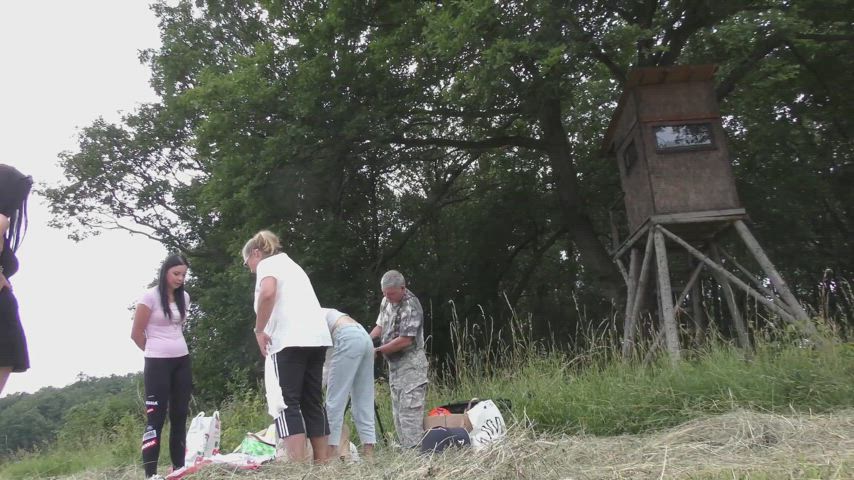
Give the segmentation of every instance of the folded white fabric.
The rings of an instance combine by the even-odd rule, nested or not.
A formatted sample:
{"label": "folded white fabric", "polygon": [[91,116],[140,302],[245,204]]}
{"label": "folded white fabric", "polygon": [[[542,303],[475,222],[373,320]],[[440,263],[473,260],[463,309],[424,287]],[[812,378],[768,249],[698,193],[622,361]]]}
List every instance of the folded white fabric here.
{"label": "folded white fabric", "polygon": [[281,389],[276,371],[277,367],[271,355],[268,355],[265,360],[264,373],[265,396],[267,401],[268,413],[272,418],[276,418],[285,410],[286,406],[282,394]]}

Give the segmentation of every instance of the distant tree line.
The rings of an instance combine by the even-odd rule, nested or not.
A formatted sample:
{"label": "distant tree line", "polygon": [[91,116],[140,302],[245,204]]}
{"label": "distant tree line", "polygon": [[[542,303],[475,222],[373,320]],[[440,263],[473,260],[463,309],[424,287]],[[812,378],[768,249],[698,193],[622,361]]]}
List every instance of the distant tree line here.
{"label": "distant tree line", "polygon": [[30,450],[47,446],[55,441],[58,433],[64,428],[67,433],[83,439],[109,431],[126,415],[140,415],[140,426],[144,409],[142,401],[142,379],[140,374],[94,378],[81,374],[76,382],[63,388],[45,387],[32,394],[22,393],[12,394],[0,399],[0,463],[6,457],[21,450]]}

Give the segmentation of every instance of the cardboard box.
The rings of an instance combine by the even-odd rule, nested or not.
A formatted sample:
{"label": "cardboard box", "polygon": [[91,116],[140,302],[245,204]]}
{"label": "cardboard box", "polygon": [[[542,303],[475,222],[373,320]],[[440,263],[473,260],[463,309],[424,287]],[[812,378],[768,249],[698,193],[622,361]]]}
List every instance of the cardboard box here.
{"label": "cardboard box", "polygon": [[463,428],[467,431],[472,431],[472,426],[466,414],[449,414],[451,415],[427,416],[424,418],[423,427],[425,431],[435,427],[456,428]]}

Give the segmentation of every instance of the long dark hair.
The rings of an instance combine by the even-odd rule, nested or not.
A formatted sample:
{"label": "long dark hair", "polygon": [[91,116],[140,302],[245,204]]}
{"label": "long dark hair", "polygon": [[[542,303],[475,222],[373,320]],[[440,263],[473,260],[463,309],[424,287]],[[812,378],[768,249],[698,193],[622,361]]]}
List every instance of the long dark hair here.
{"label": "long dark hair", "polygon": [[[164,315],[171,319],[172,313],[169,303],[167,275],[169,269],[176,266],[183,265],[189,267],[188,262],[184,256],[179,254],[172,254],[165,259],[161,266],[159,273],[158,290]],[[186,317],[186,307],[184,285],[174,290],[174,296],[175,302],[178,307],[182,322]]]}
{"label": "long dark hair", "polygon": [[9,212],[10,225],[6,237],[9,241],[10,247],[13,252],[17,250],[26,234],[28,225],[27,206],[27,201],[33,182],[32,177],[26,176],[13,167],[0,163],[0,212]]}

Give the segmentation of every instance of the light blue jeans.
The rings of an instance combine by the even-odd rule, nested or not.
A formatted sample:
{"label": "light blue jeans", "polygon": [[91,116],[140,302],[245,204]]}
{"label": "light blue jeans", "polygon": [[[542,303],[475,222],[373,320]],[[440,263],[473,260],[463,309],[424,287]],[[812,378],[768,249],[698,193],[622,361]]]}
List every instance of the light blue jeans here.
{"label": "light blue jeans", "polygon": [[334,330],[333,349],[330,365],[327,389],[326,406],[330,430],[329,445],[339,446],[347,400],[351,398],[352,415],[362,445],[376,443],[374,411],[374,379],[373,375],[374,357],[374,348],[368,333],[361,325],[344,324]]}

